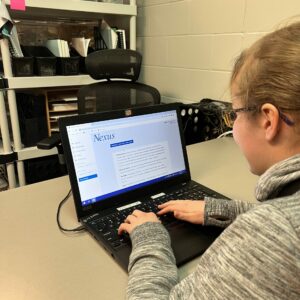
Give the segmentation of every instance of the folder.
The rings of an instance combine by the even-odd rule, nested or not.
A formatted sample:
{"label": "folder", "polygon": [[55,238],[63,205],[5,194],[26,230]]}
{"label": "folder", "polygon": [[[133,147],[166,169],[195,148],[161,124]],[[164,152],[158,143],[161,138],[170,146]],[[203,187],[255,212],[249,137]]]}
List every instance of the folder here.
{"label": "folder", "polygon": [[102,20],[101,23],[101,34],[104,41],[108,49],[116,49],[117,47],[118,40],[118,36],[114,29],[111,28],[105,20]]}

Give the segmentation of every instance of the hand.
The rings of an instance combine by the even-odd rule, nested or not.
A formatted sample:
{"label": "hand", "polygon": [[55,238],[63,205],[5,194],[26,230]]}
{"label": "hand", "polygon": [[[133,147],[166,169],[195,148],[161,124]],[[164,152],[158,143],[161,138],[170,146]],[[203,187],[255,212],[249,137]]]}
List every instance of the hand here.
{"label": "hand", "polygon": [[157,206],[161,210],[156,214],[161,215],[171,212],[175,213],[174,214],[174,217],[181,220],[187,221],[194,224],[203,224],[204,222],[204,212],[205,202],[201,200],[172,200]]}
{"label": "hand", "polygon": [[139,210],[134,210],[131,215],[127,216],[127,217],[124,222],[119,227],[118,232],[119,236],[121,233],[126,232],[130,234],[136,227],[143,224],[147,222],[160,222],[156,215],[154,213],[150,212],[149,213],[143,212]]}

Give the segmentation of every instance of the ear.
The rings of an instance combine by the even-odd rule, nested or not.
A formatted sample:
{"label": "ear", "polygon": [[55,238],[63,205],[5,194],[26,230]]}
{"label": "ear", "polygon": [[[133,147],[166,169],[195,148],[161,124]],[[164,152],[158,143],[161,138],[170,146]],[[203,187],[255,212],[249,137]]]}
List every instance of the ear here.
{"label": "ear", "polygon": [[279,130],[280,122],[280,118],[278,109],[272,104],[268,103],[266,103],[262,105],[261,110],[262,120],[262,124],[265,134],[265,136],[266,140],[271,141],[276,137]]}

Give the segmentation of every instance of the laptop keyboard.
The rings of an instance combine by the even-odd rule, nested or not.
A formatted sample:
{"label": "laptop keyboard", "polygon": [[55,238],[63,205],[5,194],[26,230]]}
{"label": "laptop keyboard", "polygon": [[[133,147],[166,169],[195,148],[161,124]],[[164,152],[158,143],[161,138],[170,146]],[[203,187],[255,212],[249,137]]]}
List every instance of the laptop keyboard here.
{"label": "laptop keyboard", "polygon": [[[170,200],[179,199],[184,199],[197,200],[202,199],[206,196],[211,196],[216,197],[217,195],[204,190],[196,184],[192,183],[187,186],[180,189],[175,192],[163,195],[163,196],[145,201],[140,204],[121,211],[117,211],[107,216],[96,219],[93,219],[90,223],[95,230],[101,233],[105,240],[109,241],[113,248],[118,248],[131,242],[128,234],[118,235],[117,231],[121,223],[123,223],[127,216],[133,212],[136,209],[147,212],[151,212],[158,213],[158,205]],[[159,217],[163,225],[169,230],[173,227],[178,226],[182,221],[178,220],[170,213],[168,213]]]}

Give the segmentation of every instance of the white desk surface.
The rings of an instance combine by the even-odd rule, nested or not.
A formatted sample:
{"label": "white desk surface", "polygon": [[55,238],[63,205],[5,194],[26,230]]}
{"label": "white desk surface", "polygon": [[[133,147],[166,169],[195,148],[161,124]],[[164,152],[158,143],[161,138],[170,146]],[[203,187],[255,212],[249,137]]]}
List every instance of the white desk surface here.
{"label": "white desk surface", "polygon": [[[69,180],[67,176],[15,189],[0,193],[0,299],[12,300],[19,299],[41,300],[78,299],[96,299],[107,300],[124,299],[127,282],[127,275],[88,233],[70,234],[64,234],[58,230],[56,222],[56,213],[58,204],[65,196],[70,188]],[[257,178],[249,173],[247,163],[231,138],[224,138],[188,146],[188,154],[193,179],[229,197],[249,201],[254,201],[253,193]],[[72,198],[62,207],[61,222],[66,227],[78,227]],[[195,266],[197,259],[180,268],[181,277],[186,276]]]}

